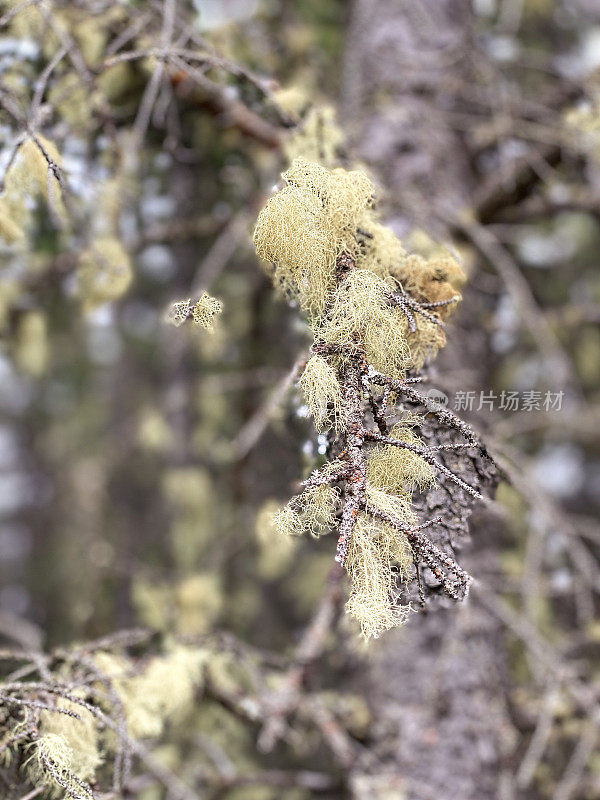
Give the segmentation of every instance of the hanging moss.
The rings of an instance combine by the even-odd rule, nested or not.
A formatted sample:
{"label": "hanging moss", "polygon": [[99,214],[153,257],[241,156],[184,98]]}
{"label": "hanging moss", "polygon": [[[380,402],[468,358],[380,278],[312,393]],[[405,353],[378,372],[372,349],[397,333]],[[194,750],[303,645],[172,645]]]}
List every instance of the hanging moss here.
{"label": "hanging moss", "polygon": [[320,326],[315,327],[315,334],[326,342],[350,347],[357,337],[364,342],[368,359],[375,368],[394,377],[402,377],[409,366],[410,351],[407,342],[408,322],[404,313],[390,304],[390,286],[370,271],[356,269],[341,283],[332,298],[329,312]]}
{"label": "hanging moss", "polygon": [[115,238],[107,236],[95,239],[88,250],[84,251],[80,258],[78,270],[79,294],[85,308],[91,309],[103,303],[118,299],[126,292],[133,278],[132,266],[129,256],[119,241]]}
{"label": "hanging moss", "polygon": [[[294,131],[284,145],[284,151],[287,158],[290,162],[297,158],[301,158],[331,166],[336,163],[344,140],[344,135],[337,124],[335,110],[330,106],[323,106],[310,109],[301,123]],[[291,97],[283,96],[284,107],[301,114],[306,105],[305,95],[300,92]]]}
{"label": "hanging moss", "polygon": [[[299,304],[309,318],[316,343],[299,382],[316,428],[332,430],[350,447],[364,447],[356,417],[361,412],[361,394],[370,392],[369,375],[384,376],[386,381],[404,380],[408,371],[418,369],[446,343],[442,320],[447,318],[458,301],[465,276],[459,264],[443,250],[430,248],[429,257],[408,253],[394,233],[380,222],[373,205],[374,187],[366,173],[329,167],[298,157],[283,175],[284,187],[268,201],[258,217],[253,239],[259,256],[270,263],[269,269],[276,287]],[[424,446],[410,428],[414,420],[409,414],[403,423],[392,427],[388,436],[399,444],[374,446],[361,465],[334,462],[308,481],[304,490],[273,516],[275,531],[290,536],[326,533],[338,523],[338,510],[352,508],[351,516],[342,514],[342,525],[349,527],[349,551],[342,549],[341,559],[350,575],[352,587],[346,610],[358,620],[365,638],[372,637],[405,620],[409,609],[398,601],[396,568],[406,577],[412,555],[404,530],[418,522],[410,497],[416,489],[422,490],[433,483],[434,471],[429,461],[413,451]],[[299,149],[309,150],[310,136],[317,138],[318,126],[310,124],[300,137],[291,137]],[[347,467],[352,487],[339,490],[333,486]],[[343,383],[354,370],[362,376],[358,385]],[[371,507],[388,516],[393,525],[370,513]]]}
{"label": "hanging moss", "polygon": [[306,531],[300,514],[288,505],[278,510],[273,517],[273,525],[276,532],[285,536],[300,536]]}
{"label": "hanging moss", "polygon": [[345,607],[347,612],[356,619],[365,638],[376,638],[383,632],[405,621],[410,611],[410,607],[400,604],[397,599],[396,581],[392,568],[395,564],[403,573],[407,574],[411,564],[410,547],[406,539],[388,526],[364,514],[360,514],[354,532],[347,560],[347,568],[352,577],[351,593]]}
{"label": "hanging moss", "polygon": [[318,355],[314,355],[307,363],[299,382],[306,403],[318,429],[332,426],[339,430],[343,429],[345,422],[345,408],[343,400],[341,386],[335,371],[326,359]]}
{"label": "hanging moss", "polygon": [[[97,720],[91,712],[76,703],[60,698],[57,702],[57,707],[78,716],[77,717],[51,712],[43,712],[40,717],[40,724],[39,729],[42,737],[59,735],[63,740],[69,754],[69,769],[81,779],[86,781],[93,780],[96,772],[102,763],[104,759],[100,752],[100,741]],[[85,700],[85,695],[80,699]]]}
{"label": "hanging moss", "polygon": [[19,321],[15,343],[15,360],[22,371],[34,377],[39,377],[46,371],[49,356],[48,349],[48,342],[47,323],[45,315],[39,311],[31,311],[22,315]]}
{"label": "hanging moss", "polygon": [[[422,458],[408,450],[388,445],[375,447],[367,462],[367,478],[372,484],[394,494],[411,493],[417,488],[421,491],[431,485],[435,478],[434,468]],[[405,424],[399,424],[392,427],[389,437],[417,446],[424,444]]]}
{"label": "hanging moss", "polygon": [[32,220],[32,210],[35,206],[35,202],[41,198],[48,204],[53,221],[61,226],[66,218],[61,186],[56,171],[61,169],[62,159],[54,143],[40,135],[34,139],[26,139],[20,146],[4,178],[4,190],[0,196],[0,237],[6,244],[13,245],[25,239]]}
{"label": "hanging moss", "polygon": [[259,256],[273,266],[275,283],[283,292],[297,297],[302,308],[312,317],[323,313],[327,297],[335,285],[335,257],[338,252],[355,246],[355,231],[357,220],[371,201],[374,189],[366,175],[357,171],[329,170],[313,162],[297,159],[283,176],[286,186],[269,200],[259,215],[254,233],[254,242]]}
{"label": "hanging moss", "polygon": [[175,327],[179,327],[191,318],[193,323],[203,328],[212,334],[215,330],[215,318],[222,313],[222,303],[204,291],[200,297],[194,304],[191,299],[177,301],[172,304],[168,310],[166,320]]}
{"label": "hanging moss", "polygon": [[208,657],[207,652],[201,648],[196,649],[175,645],[169,653],[150,659],[145,668],[140,674],[132,674],[130,666],[126,660],[107,653],[97,653],[94,659],[99,669],[110,678],[124,706],[129,734],[135,738],[150,738],[159,736],[166,723],[189,711],[195,693],[202,684],[204,666]]}
{"label": "hanging moss", "polygon": [[58,798],[66,792],[69,797],[79,800],[93,800],[93,792],[90,786],[84,782],[83,778],[75,774],[73,770],[74,753],[66,737],[56,733],[46,733],[38,737],[31,747],[32,753],[26,765],[33,785],[47,785],[49,797]]}
{"label": "hanging moss", "polygon": [[24,238],[25,234],[22,225],[25,220],[25,211],[24,206],[19,212],[15,209],[14,204],[9,203],[5,198],[0,197],[0,239],[10,245]]}
{"label": "hanging moss", "polygon": [[203,293],[192,309],[192,316],[193,322],[206,330],[210,333],[214,332],[215,319],[222,311],[222,303],[204,292]]}

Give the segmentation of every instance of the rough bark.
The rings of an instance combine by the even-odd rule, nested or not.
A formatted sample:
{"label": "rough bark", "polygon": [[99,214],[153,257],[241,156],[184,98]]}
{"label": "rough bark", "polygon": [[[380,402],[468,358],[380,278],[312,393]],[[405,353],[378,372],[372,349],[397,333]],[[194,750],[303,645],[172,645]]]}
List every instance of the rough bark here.
{"label": "rough bark", "polygon": [[[440,515],[444,522],[430,534],[434,543],[450,554],[460,551],[458,561],[476,580],[471,597],[458,607],[437,593],[441,583],[426,569],[424,578],[429,599],[427,610],[413,616],[403,628],[384,637],[375,647],[367,678],[367,692],[376,720],[374,750],[381,760],[377,768],[355,776],[351,786],[357,800],[383,791],[412,800],[485,800],[501,796],[502,767],[515,737],[505,703],[506,652],[502,631],[477,599],[477,576],[492,568],[499,544],[489,532],[498,527],[491,514],[479,504],[473,516],[473,498],[441,475],[436,489],[416,501],[423,520]],[[473,68],[467,40],[471,34],[467,3],[457,0],[400,4],[384,0],[360,0],[355,4],[349,31],[345,99],[347,115],[357,122],[354,129],[358,151],[378,172],[400,215],[398,225],[444,217],[449,209],[465,207],[474,182],[459,133],[435,122],[435,111],[448,102],[444,93],[466,82]],[[498,478],[490,461],[472,449],[440,459],[456,474],[472,485],[474,473],[481,488],[490,490]],[[431,446],[461,441],[459,436],[433,417],[421,434]],[[392,99],[385,107],[373,108],[368,100],[382,90]],[[439,372],[459,366],[443,356]],[[459,327],[450,325],[449,339],[460,336]],[[360,90],[369,85],[369,96]]]}

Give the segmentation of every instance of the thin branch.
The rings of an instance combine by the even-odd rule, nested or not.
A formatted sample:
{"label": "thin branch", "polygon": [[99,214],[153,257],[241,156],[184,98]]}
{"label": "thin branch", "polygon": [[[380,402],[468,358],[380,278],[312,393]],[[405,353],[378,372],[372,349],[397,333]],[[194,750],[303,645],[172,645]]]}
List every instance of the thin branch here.
{"label": "thin branch", "polygon": [[486,501],[484,497],[476,489],[468,484],[446,467],[435,459],[431,454],[431,449],[400,440],[384,436],[371,431],[367,431],[364,438],[380,443],[405,449],[418,455],[465,491],[478,500]]}
{"label": "thin branch", "polygon": [[499,273],[515,306],[533,337],[540,351],[548,361],[548,366],[552,368],[558,382],[568,382],[571,388],[579,396],[580,389],[570,360],[537,303],[529,285],[518,266],[510,254],[488,228],[475,223],[459,223],[455,225],[460,229],[481,253],[486,257]]}
{"label": "thin branch", "polygon": [[258,739],[258,748],[264,752],[270,752],[282,734],[285,726],[285,716],[302,701],[300,691],[307,668],[320,656],[333,625],[342,596],[341,589],[344,572],[338,564],[334,563],[329,574],[325,590],[310,623],[305,630],[295,652],[292,665],[285,675],[277,690],[267,701],[270,712]]}
{"label": "thin branch", "polygon": [[233,458],[237,460],[243,459],[248,454],[261,438],[288,392],[296,381],[306,361],[307,354],[303,353],[296,360],[292,368],[280,381],[266,400],[252,417],[244,425],[230,445],[230,450]]}

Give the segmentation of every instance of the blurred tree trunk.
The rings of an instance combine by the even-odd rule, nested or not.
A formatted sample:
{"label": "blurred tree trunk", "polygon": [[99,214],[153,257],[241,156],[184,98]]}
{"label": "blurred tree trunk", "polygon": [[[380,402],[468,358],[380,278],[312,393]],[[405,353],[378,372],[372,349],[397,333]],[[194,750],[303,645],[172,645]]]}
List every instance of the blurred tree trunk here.
{"label": "blurred tree trunk", "polygon": [[[369,695],[377,722],[377,752],[390,776],[363,778],[356,783],[355,794],[359,799],[397,781],[409,800],[485,800],[502,797],[502,765],[515,739],[507,710],[504,687],[507,683],[506,647],[501,628],[477,599],[477,584],[472,598],[459,607],[442,608],[443,601],[434,599],[426,610],[378,643],[368,674]],[[421,227],[439,235],[448,232],[443,222],[448,209],[466,208],[475,180],[461,135],[436,123],[435,112],[448,104],[446,92],[469,83],[472,66],[470,4],[462,0],[438,0],[399,4],[391,0],[356,0],[352,10],[347,41],[342,102],[346,120],[360,154],[375,169],[391,200],[397,228]],[[444,483],[420,502],[423,518],[446,517],[436,542],[460,549],[469,529],[469,544],[458,560],[475,578],[495,569],[501,544],[501,529],[489,512],[479,511],[469,522],[471,499]],[[441,376],[460,369],[467,352],[469,368],[486,363],[485,338],[475,336],[464,315],[450,333],[451,346],[437,359]],[[474,468],[483,486],[494,484],[494,472],[485,461],[470,462],[462,458],[459,473],[469,482]],[[449,441],[447,432],[435,421],[428,431],[432,445]],[[477,302],[476,293],[468,287],[464,307]],[[457,513],[448,521],[448,491]],[[486,386],[486,374],[480,374],[476,385]],[[378,96],[387,97],[384,104],[372,100]]]}

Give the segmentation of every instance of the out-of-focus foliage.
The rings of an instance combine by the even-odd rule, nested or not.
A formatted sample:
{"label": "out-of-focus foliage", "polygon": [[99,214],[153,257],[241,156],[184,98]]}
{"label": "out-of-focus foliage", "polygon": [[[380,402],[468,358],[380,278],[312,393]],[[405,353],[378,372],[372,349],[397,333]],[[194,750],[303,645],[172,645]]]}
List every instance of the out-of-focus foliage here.
{"label": "out-of-focus foliage", "polygon": [[[271,787],[274,776],[251,771],[254,765],[251,724],[268,720],[270,709],[263,695],[264,684],[276,688],[285,676],[259,652],[225,639],[207,637],[195,643],[181,643],[168,636],[156,653],[147,635],[133,631],[29,660],[24,653],[4,651],[2,657],[4,666],[27,675],[27,680],[8,678],[2,684],[2,736],[0,742],[4,777],[14,786],[32,785],[43,791],[43,797],[95,798],[109,792],[134,792],[144,798],[160,797],[165,790],[178,796],[197,797],[185,784],[196,785],[245,797],[246,784],[267,799],[308,797],[311,784],[332,790],[336,783],[317,772],[290,772],[291,784]],[[339,714],[348,728],[366,731],[371,723],[369,712],[357,695],[329,696],[325,691],[312,699],[314,706],[298,721],[305,737],[304,755],[314,754],[319,718],[333,702],[340,703]],[[147,745],[163,734],[172,744],[152,752]],[[141,660],[134,652],[141,644],[149,651]],[[226,759],[227,769],[218,762],[221,752]],[[140,775],[132,774],[132,764]]]}

